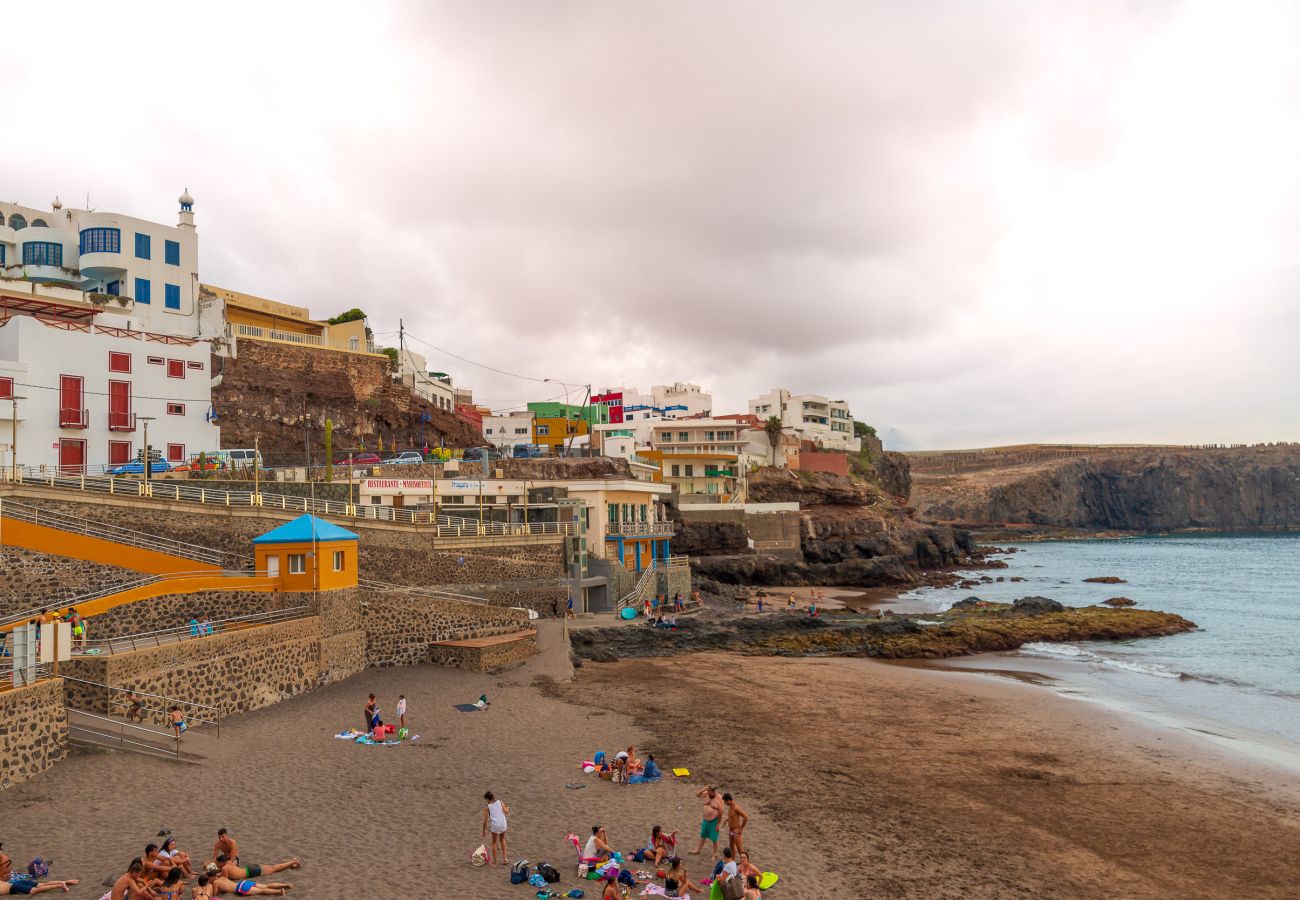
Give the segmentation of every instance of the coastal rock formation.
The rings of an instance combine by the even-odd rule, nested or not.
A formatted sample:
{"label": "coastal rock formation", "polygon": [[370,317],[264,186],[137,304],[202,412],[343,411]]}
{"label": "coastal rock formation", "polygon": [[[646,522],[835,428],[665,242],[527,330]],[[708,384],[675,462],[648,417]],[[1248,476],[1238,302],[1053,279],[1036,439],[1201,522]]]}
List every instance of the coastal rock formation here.
{"label": "coastal rock formation", "polygon": [[966,606],[927,616],[892,616],[879,620],[851,614],[828,614],[816,618],[786,614],[733,618],[717,616],[693,619],[677,631],[633,626],[582,630],[571,633],[572,652],[580,659],[611,661],[624,657],[667,656],[699,650],[732,650],[748,654],[799,656],[825,655],[891,658],[937,658],[1016,649],[1026,643],[1113,640],[1172,635],[1194,629],[1196,624],[1173,613],[1093,607],[1069,608],[1045,597],[1019,599],[1014,605],[989,603],[981,607]]}
{"label": "coastal rock formation", "polygon": [[1300,444],[1280,444],[1230,448],[1015,448],[947,454],[912,454],[912,502],[923,519],[969,526],[1010,525],[1099,530],[1166,531],[1185,529],[1246,530],[1300,527]]}
{"label": "coastal rock formation", "polygon": [[799,503],[799,547],[791,553],[769,554],[748,551],[748,533],[742,523],[708,522],[684,522],[674,546],[691,555],[694,569],[707,593],[711,582],[732,585],[819,585],[878,586],[907,584],[916,580],[920,571],[971,562],[978,551],[969,534],[951,527],[920,524],[881,487],[863,479],[829,474],[762,468],[749,477],[749,499],[758,503]]}
{"label": "coastal rock formation", "polygon": [[1120,596],[1109,598],[1102,603],[1111,607],[1131,607],[1136,605],[1135,601],[1129,598]]}
{"label": "coastal rock formation", "polygon": [[1116,576],[1102,576],[1098,577],[1093,577],[1082,579],[1086,583],[1109,584],[1127,584],[1125,580]]}
{"label": "coastal rock formation", "polygon": [[412,448],[421,446],[421,439],[430,446],[466,447],[485,444],[482,434],[473,425],[431,405],[391,378],[389,359],[383,357],[245,340],[238,342],[238,358],[212,357],[212,372],[221,379],[212,390],[213,408],[219,419],[223,447],[252,447],[254,435],[260,436],[260,446],[265,459],[275,465],[303,464],[305,441],[311,445],[313,460],[323,460],[325,419],[333,420],[335,453],[362,446],[377,451],[381,439],[385,448]]}

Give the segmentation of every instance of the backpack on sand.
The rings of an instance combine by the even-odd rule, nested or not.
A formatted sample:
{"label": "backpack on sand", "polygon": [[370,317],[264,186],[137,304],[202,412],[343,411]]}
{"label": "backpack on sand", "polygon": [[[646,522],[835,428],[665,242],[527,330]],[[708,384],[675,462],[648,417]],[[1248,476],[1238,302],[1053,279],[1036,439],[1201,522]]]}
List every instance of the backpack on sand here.
{"label": "backpack on sand", "polygon": [[551,884],[558,882],[560,879],[560,874],[552,865],[547,862],[542,862],[538,864],[536,871],[539,876],[540,874],[546,883]]}
{"label": "backpack on sand", "polygon": [[723,900],[743,900],[745,893],[745,883],[743,879],[737,875],[722,882],[721,889]]}
{"label": "backpack on sand", "polygon": [[521,859],[513,864],[510,871],[510,882],[513,884],[521,884],[529,881],[530,873],[530,866],[529,861],[525,859]]}

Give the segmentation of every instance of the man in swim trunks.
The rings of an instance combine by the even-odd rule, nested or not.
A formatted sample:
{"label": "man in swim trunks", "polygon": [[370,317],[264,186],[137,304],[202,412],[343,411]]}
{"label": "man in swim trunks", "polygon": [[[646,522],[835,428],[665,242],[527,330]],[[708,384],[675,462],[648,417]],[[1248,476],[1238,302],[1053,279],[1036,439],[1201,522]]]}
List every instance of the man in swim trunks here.
{"label": "man in swim trunks", "polygon": [[258,878],[264,875],[271,875],[284,870],[300,867],[300,861],[295,858],[284,863],[264,866],[253,864],[242,865],[230,860],[222,853],[216,860],[221,875],[235,881]]}
{"label": "man in swim trunks", "polygon": [[150,896],[146,886],[146,879],[143,861],[139,858],[135,858],[130,862],[127,872],[116,880],[110,892],[110,900],[133,900]]}
{"label": "man in swim trunks", "polygon": [[69,886],[78,884],[78,880],[54,881],[39,883],[28,881],[11,884],[10,879],[12,872],[12,860],[3,851],[3,843],[0,843],[0,895],[20,895],[37,894],[53,890],[62,890],[67,893]]}
{"label": "man in swim trunks", "polygon": [[231,837],[230,837],[226,828],[220,828],[217,833],[217,838],[212,857],[213,862],[220,856],[224,855],[228,859],[239,863],[239,856],[237,842]]}
{"label": "man in swim trunks", "polygon": [[214,876],[209,876],[208,886],[212,888],[212,895],[231,893],[237,896],[266,895],[283,895],[293,886],[288,883],[271,882],[259,884],[251,879],[246,879],[235,881],[218,874]]}
{"label": "man in swim trunks", "polygon": [[742,810],[729,793],[725,793],[722,799],[727,812],[729,845],[738,860],[743,850],[743,829],[747,826],[749,819],[748,815]]}
{"label": "man in swim trunks", "polygon": [[723,802],[713,786],[708,786],[697,793],[697,797],[705,799],[700,830],[700,840],[696,850],[691,851],[691,855],[700,855],[706,841],[712,844],[712,859],[716,860],[720,818],[723,812]]}

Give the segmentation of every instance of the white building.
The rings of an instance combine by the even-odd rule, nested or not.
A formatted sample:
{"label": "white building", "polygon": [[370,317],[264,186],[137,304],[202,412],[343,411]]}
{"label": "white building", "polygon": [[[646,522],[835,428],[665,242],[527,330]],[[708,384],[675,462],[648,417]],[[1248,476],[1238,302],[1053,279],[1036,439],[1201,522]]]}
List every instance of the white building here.
{"label": "white building", "polygon": [[749,412],[764,421],[773,416],[780,418],[784,427],[791,429],[803,439],[810,441],[822,449],[858,452],[862,441],[854,435],[852,415],[845,401],[833,401],[824,396],[810,394],[798,395],[784,389],[774,389],[769,393],[749,402]]}
{"label": "white building", "polygon": [[[94,471],[132,459],[143,446],[144,418],[151,417],[149,443],[171,461],[185,461],[192,455],[221,446],[211,407],[210,340],[224,335],[224,315],[220,298],[199,298],[193,198],[184,192],[175,228],[109,212],[64,209],[56,197],[49,212],[0,202],[0,412],[17,420],[17,459],[20,465],[60,466],[69,471]],[[6,448],[6,465],[14,459],[13,448]]]}
{"label": "white building", "polygon": [[703,391],[699,385],[679,382],[670,385],[655,385],[651,390],[653,405],[659,409],[664,418],[684,418],[692,416],[708,416],[712,414],[713,400],[711,394]]}
{"label": "white building", "polygon": [[501,449],[509,450],[518,445],[533,443],[533,431],[535,412],[525,410],[512,412],[506,415],[484,415],[483,420],[483,433],[488,442]]}
{"label": "white building", "polygon": [[456,392],[450,377],[444,373],[429,372],[426,357],[409,349],[399,351],[397,377],[401,382],[411,388],[412,392],[430,401],[436,408],[454,413],[456,404],[455,397]]}

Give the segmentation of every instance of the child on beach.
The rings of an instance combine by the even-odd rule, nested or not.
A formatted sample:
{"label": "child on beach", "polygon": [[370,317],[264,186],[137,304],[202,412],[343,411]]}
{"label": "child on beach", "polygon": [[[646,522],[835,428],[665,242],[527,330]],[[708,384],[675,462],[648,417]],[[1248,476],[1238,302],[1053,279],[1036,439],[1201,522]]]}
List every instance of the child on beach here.
{"label": "child on beach", "polygon": [[489,791],[484,794],[484,799],[487,803],[483,816],[483,828],[482,833],[485,838],[491,830],[491,864],[495,865],[497,861],[497,851],[499,845],[503,863],[509,863],[506,844],[507,820],[509,809],[503,802],[495,799],[493,792]]}
{"label": "child on beach", "polygon": [[396,713],[399,719],[399,727],[405,728],[405,718],[407,706],[407,702],[404,695],[399,695],[396,707]]}
{"label": "child on beach", "polygon": [[178,740],[182,734],[188,730],[188,726],[184,716],[182,714],[179,707],[174,705],[169,710],[171,725]]}

